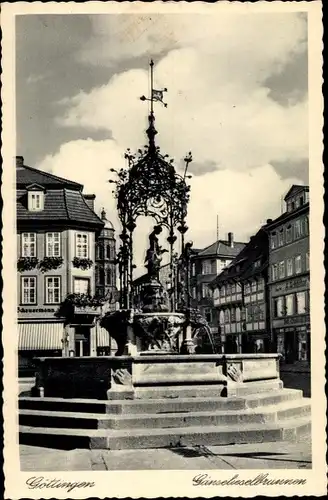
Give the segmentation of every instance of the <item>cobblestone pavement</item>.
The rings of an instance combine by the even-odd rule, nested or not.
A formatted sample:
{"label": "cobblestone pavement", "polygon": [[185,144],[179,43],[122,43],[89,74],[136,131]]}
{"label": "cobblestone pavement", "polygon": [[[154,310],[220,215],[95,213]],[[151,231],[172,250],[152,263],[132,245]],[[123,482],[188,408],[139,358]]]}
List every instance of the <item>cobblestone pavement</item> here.
{"label": "cobblestone pavement", "polygon": [[197,446],[166,449],[116,450],[71,450],[67,451],[20,445],[21,470],[26,471],[60,471],[67,470],[76,471],[135,470],[177,470],[240,469],[311,469],[311,446],[310,437],[299,443],[291,442],[282,442],[230,445],[226,446]]}

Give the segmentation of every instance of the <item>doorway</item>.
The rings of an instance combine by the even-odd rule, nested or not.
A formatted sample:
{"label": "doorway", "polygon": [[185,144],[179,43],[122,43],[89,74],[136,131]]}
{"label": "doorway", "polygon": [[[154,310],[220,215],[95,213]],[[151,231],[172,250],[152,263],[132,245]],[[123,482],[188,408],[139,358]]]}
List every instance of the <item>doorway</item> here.
{"label": "doorway", "polygon": [[286,331],[285,334],[285,349],[286,363],[292,364],[296,361],[297,357],[296,335],[296,331]]}
{"label": "doorway", "polygon": [[75,329],[75,356],[80,357],[86,356],[90,356],[90,327],[86,326],[77,326]]}

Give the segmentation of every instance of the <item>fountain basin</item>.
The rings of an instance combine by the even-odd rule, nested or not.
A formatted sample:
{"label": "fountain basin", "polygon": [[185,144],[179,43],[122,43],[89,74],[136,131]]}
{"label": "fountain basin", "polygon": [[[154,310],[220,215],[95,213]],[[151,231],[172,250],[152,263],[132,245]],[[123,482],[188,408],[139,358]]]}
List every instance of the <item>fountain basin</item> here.
{"label": "fountain basin", "polygon": [[279,354],[245,354],[223,355],[191,355],[167,354],[163,356],[150,354],[146,355],[126,356],[57,358],[51,357],[37,359],[38,364],[36,380],[36,392],[47,397],[103,399],[129,399],[187,397],[200,395],[212,397],[229,396],[259,392],[283,387],[279,374]]}

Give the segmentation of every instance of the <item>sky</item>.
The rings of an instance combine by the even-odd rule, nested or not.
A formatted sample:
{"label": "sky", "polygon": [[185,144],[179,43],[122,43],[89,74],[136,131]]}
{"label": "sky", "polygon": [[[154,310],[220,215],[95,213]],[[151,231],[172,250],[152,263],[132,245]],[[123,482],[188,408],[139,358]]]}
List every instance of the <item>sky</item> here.
{"label": "sky", "polygon": [[[154,59],[154,86],[159,89],[167,87],[165,98],[168,108],[155,104],[157,136],[156,140],[162,151],[174,158],[178,170],[182,167],[182,160],[188,151],[192,151],[193,161],[190,165],[191,200],[188,215],[188,236],[197,248],[209,245],[216,239],[218,214],[220,238],[225,238],[229,231],[233,232],[236,241],[246,241],[269,218],[276,218],[281,212],[282,197],[292,184],[308,184],[308,170],[307,19],[305,14],[264,12],[260,13],[221,14],[185,14],[29,15],[16,17],[16,97],[17,155],[24,156],[26,164],[83,183],[85,193],[95,193],[97,210],[105,207],[119,234],[119,228],[112,191],[110,168],[119,168],[125,165],[124,153],[128,147],[133,151],[146,144],[145,129],[147,125],[148,103],[140,101],[140,95],[149,95],[149,60]],[[141,266],[150,223],[141,219],[137,232],[136,264]]]}

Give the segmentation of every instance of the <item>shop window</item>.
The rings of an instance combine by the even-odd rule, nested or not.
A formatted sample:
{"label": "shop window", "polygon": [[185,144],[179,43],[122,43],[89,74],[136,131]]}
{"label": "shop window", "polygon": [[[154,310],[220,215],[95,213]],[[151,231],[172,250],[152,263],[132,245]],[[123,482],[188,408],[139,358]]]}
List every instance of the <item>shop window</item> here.
{"label": "shop window", "polygon": [[284,358],[285,356],[285,351],[284,340],[284,336],[285,335],[281,334],[277,336],[277,351],[280,355],[281,353]]}
{"label": "shop window", "polygon": [[50,233],[46,233],[46,256],[49,257],[58,257],[61,255],[60,246],[60,233],[58,232],[48,232]]}
{"label": "shop window", "polygon": [[21,250],[21,256],[24,257],[36,257],[36,233],[22,233],[21,237],[22,241]]}
{"label": "shop window", "polygon": [[293,274],[293,259],[287,259],[287,276],[292,276]]}
{"label": "shop window", "polygon": [[285,277],[285,262],[283,261],[282,260],[279,264],[279,278],[282,279]]}
{"label": "shop window", "polygon": [[88,234],[84,233],[76,233],[76,247],[75,256],[79,258],[88,258],[89,256],[89,247]]}
{"label": "shop window", "polygon": [[298,357],[299,361],[306,361],[308,357],[307,354],[307,348],[306,333],[300,332],[298,335]]}
{"label": "shop window", "polygon": [[309,271],[310,269],[310,259],[309,252],[307,252],[306,255],[306,271]]}
{"label": "shop window", "polygon": [[297,314],[302,314],[306,313],[306,292],[298,292],[296,295],[296,310]]}
{"label": "shop window", "polygon": [[22,277],[21,280],[21,298],[22,304],[36,304],[36,277]]}
{"label": "shop window", "polygon": [[286,299],[286,315],[292,315],[295,313],[294,302],[294,294],[289,294],[291,295],[287,295],[285,299]]}
{"label": "shop window", "polygon": [[302,272],[302,268],[301,255],[299,255],[295,257],[295,273],[298,274]]}
{"label": "shop window", "polygon": [[284,316],[284,301],[283,297],[279,297],[274,299],[274,316],[276,317],[280,317]]}
{"label": "shop window", "polygon": [[61,280],[59,276],[55,277],[46,277],[46,303],[49,304],[59,304],[61,300]]}

